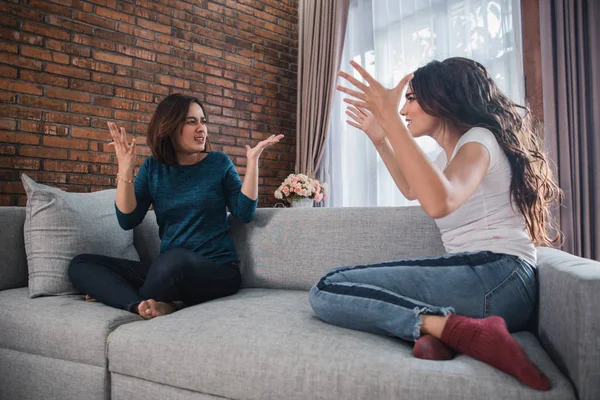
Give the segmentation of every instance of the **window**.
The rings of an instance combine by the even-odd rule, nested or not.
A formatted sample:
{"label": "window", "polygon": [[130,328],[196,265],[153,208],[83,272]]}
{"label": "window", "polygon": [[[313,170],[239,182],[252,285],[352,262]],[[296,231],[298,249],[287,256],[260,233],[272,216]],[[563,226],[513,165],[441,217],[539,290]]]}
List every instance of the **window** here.
{"label": "window", "polygon": [[[350,71],[349,60],[360,62],[376,79],[389,88],[397,84],[402,77],[433,59],[441,60],[454,56],[467,57],[483,63],[502,91],[514,101],[522,105],[524,98],[520,29],[520,1],[514,0],[351,0],[341,68],[346,71]],[[324,205],[329,207],[370,206],[398,206],[416,204],[404,198],[394,183],[373,145],[364,133],[346,124],[345,105],[341,93],[335,93],[328,137],[318,179],[329,184],[329,196]],[[439,146],[431,138],[418,138],[419,145],[432,160],[440,152]]]}

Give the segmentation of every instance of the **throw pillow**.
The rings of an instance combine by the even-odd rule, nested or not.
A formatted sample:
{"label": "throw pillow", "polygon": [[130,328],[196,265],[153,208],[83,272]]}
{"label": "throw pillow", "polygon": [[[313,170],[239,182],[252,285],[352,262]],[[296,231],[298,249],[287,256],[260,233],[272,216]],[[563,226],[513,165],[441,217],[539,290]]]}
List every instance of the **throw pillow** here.
{"label": "throw pillow", "polygon": [[31,298],[46,295],[58,295],[77,294],[68,277],[68,266],[74,256],[84,253],[90,253],[139,261],[139,257],[133,243],[133,230],[125,231],[119,226],[115,213],[115,189],[99,191],[92,193],[71,193],[38,183],[23,173],[22,180],[27,195],[26,214],[24,229],[24,238],[29,274],[29,289]]}

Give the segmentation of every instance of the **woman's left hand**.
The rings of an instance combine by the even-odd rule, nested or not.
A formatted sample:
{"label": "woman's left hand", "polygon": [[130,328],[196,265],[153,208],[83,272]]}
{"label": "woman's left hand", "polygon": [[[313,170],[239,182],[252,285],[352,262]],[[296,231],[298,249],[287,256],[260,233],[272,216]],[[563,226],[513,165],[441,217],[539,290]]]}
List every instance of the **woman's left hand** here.
{"label": "woman's left hand", "polygon": [[279,134],[281,135],[272,135],[268,138],[256,144],[253,148],[248,145],[245,146],[246,150],[246,156],[248,160],[254,159],[257,160],[261,154],[264,149],[279,142],[285,135]]}
{"label": "woman's left hand", "polygon": [[362,67],[358,63],[351,61],[350,63],[359,73],[365,80],[368,84],[364,84],[349,74],[341,71],[337,74],[342,78],[346,80],[359,89],[358,91],[343,87],[338,84],[337,89],[353,97],[354,98],[345,98],[344,101],[355,106],[369,110],[382,125],[386,119],[398,116],[400,100],[405,86],[409,83],[413,76],[413,74],[406,75],[397,86],[391,89],[386,89],[376,80]]}

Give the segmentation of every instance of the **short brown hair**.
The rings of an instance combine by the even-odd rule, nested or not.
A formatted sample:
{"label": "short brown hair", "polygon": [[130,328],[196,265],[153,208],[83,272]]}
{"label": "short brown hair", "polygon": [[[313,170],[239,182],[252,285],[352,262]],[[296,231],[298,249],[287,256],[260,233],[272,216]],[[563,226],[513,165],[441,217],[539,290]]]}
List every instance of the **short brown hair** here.
{"label": "short brown hair", "polygon": [[[147,143],[151,150],[154,157],[160,162],[167,165],[178,165],[176,153],[175,135],[179,134],[184,123],[185,123],[190,105],[194,102],[200,106],[206,118],[208,119],[205,109],[199,100],[195,97],[177,93],[168,96],[160,102],[152,117],[147,130]],[[204,152],[211,152],[211,147],[210,142],[207,136]]]}

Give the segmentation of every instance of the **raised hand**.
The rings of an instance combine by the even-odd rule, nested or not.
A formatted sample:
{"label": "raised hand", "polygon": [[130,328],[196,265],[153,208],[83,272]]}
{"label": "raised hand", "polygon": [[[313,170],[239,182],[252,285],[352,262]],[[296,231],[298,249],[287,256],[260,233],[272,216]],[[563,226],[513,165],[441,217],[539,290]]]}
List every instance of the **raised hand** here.
{"label": "raised hand", "polygon": [[350,125],[355,127],[366,133],[376,147],[382,144],[386,136],[385,132],[373,115],[367,110],[361,107],[348,106],[346,113],[353,121],[349,120],[345,121]]}
{"label": "raised hand", "polygon": [[136,154],[135,139],[132,139],[131,144],[128,144],[125,130],[122,126],[119,130],[114,122],[108,122],[108,125],[113,141],[107,145],[115,147],[119,171],[120,174],[132,174],[136,163]]}
{"label": "raised hand", "polygon": [[279,134],[281,135],[272,135],[268,138],[256,144],[253,148],[248,145],[245,146],[246,150],[246,156],[249,160],[251,159],[258,160],[259,157],[264,149],[279,142],[285,135]]}
{"label": "raised hand", "polygon": [[337,74],[342,78],[345,79],[359,90],[354,90],[337,85],[337,89],[353,97],[344,99],[345,102],[353,105],[358,108],[362,108],[368,110],[382,124],[387,119],[393,117],[397,117],[398,113],[401,96],[405,86],[409,83],[413,76],[412,74],[407,75],[401,80],[397,86],[391,89],[386,89],[376,80],[362,67],[358,63],[351,61],[350,63],[359,73],[365,80],[368,84],[364,84],[349,74],[342,71]]}

